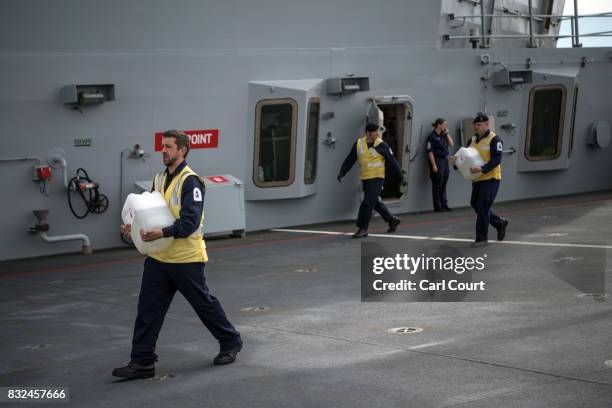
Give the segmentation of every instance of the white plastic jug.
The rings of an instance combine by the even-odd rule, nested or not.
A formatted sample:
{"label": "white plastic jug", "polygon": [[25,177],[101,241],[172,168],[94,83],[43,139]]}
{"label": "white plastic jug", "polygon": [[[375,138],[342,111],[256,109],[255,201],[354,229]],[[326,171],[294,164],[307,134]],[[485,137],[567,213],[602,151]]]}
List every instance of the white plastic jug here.
{"label": "white plastic jug", "polygon": [[473,166],[477,166],[479,167],[485,164],[483,159],[478,150],[472,147],[462,147],[456,152],[455,156],[457,160],[455,165],[459,170],[463,177],[468,180],[475,180],[483,174],[481,172],[477,173],[471,173],[470,168]]}
{"label": "white plastic jug", "polygon": [[124,224],[131,224],[131,238],[138,251],[143,254],[148,254],[166,250],[171,244],[174,238],[163,238],[150,242],[143,242],[140,235],[140,229],[146,231],[157,228],[163,228],[172,225],[175,220],[162,195],[158,192],[144,192],[141,194],[130,194],[127,198],[121,213]]}

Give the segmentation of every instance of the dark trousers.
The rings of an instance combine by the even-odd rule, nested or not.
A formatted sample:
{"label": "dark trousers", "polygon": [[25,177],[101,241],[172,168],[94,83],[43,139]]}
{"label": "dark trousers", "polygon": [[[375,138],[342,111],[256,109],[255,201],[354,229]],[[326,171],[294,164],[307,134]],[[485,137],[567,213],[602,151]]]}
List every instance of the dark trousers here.
{"label": "dark trousers", "polygon": [[359,209],[357,224],[358,228],[363,229],[368,229],[369,224],[373,210],[375,210],[381,215],[385,222],[389,222],[391,220],[392,216],[386,206],[379,197],[384,184],[384,178],[374,178],[372,179],[362,180],[364,196]]}
{"label": "dark trousers", "polygon": [[502,219],[491,210],[499,188],[500,180],[492,179],[478,182],[473,182],[472,186],[471,205],[477,214],[476,231],[476,241],[487,241],[489,224],[490,224],[497,228],[503,224]]}
{"label": "dark trousers", "polygon": [[436,165],[439,171],[435,173],[430,169],[430,176],[432,183],[432,193],[434,210],[438,210],[448,208],[446,193],[446,187],[449,176],[449,164],[447,158],[435,158]]}
{"label": "dark trousers", "polygon": [[205,263],[164,263],[148,257],[145,261],[132,344],[131,361],[138,364],[145,365],[153,364],[157,360],[157,356],[154,352],[158,336],[168,309],[177,290],[187,299],[204,325],[219,342],[223,351],[241,347],[242,343],[239,333],[228,320],[218,299],[209,293],[204,273]]}

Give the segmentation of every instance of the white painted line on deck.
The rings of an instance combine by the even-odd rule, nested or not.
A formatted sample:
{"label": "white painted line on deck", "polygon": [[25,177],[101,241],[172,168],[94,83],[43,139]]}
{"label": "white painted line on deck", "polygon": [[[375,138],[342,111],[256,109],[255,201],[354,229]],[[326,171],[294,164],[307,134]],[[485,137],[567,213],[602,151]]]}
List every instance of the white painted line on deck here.
{"label": "white painted line on deck", "polygon": [[412,350],[416,350],[425,348],[438,345],[449,343],[454,341],[452,340],[444,340],[446,341],[441,341],[426,343],[418,345],[407,347]]}
{"label": "white painted line on deck", "polygon": [[[602,249],[612,249],[612,245],[577,244],[556,242],[511,241],[489,241],[489,244],[523,245],[530,246],[561,247],[585,248]],[[383,238],[400,239],[425,240],[436,241],[461,242],[465,242],[472,243],[472,239],[446,237],[434,237],[420,236],[404,235],[382,234],[368,234],[369,237]],[[351,233],[332,231],[307,230],[291,229],[273,229],[270,231],[281,232],[299,233],[310,234],[329,235],[344,236],[351,236]]]}

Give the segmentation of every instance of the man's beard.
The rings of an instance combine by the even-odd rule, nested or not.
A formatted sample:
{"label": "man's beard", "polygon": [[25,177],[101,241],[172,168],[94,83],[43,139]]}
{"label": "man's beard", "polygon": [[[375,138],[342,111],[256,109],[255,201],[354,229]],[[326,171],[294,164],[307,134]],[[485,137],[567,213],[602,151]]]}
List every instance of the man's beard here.
{"label": "man's beard", "polygon": [[176,161],[176,157],[171,157],[169,156],[163,160],[165,165],[168,167],[173,165]]}

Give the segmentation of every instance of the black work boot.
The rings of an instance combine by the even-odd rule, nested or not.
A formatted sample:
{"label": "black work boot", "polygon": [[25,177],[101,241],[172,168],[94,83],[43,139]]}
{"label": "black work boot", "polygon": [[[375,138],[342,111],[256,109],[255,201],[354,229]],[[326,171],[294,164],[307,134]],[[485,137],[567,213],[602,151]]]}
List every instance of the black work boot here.
{"label": "black work boot", "polygon": [[397,217],[392,217],[388,224],[389,224],[389,227],[387,231],[388,233],[392,233],[396,231],[397,229],[397,228],[401,222],[401,219]]}
{"label": "black work boot", "polygon": [[128,379],[146,378],[150,378],[154,377],[155,373],[155,365],[153,364],[144,366],[134,363],[130,363],[126,366],[113,369],[112,375],[116,377]]}
{"label": "black work boot", "polygon": [[499,241],[503,241],[505,237],[506,233],[506,228],[509,223],[510,222],[506,219],[504,219],[503,218],[502,223],[498,228],[497,226],[497,240]]}
{"label": "black work boot", "polygon": [[237,353],[242,349],[238,348],[236,349],[224,351],[220,351],[216,357],[214,358],[213,363],[215,365],[224,365],[234,363],[237,357]]}
{"label": "black work boot", "polygon": [[353,234],[352,238],[361,238],[366,237],[368,236],[368,232],[367,229],[365,229],[359,228],[357,232]]}

